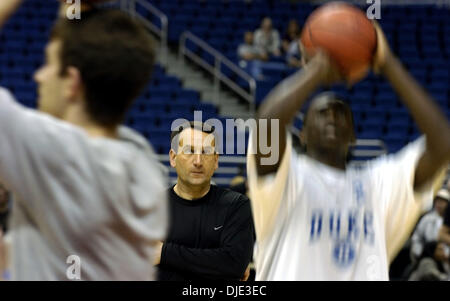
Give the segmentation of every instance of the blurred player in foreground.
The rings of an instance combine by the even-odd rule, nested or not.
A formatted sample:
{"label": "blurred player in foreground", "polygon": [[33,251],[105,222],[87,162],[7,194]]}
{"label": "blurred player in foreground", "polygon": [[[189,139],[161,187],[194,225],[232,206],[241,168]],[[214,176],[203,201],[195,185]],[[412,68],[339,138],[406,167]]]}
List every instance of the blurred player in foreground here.
{"label": "blurred player in foreground", "polygon": [[[397,154],[382,157],[370,162],[362,169],[347,168],[347,157],[349,148],[355,141],[352,114],[348,105],[330,93],[320,95],[313,100],[305,117],[302,138],[307,153],[299,155],[292,149],[291,138],[286,131],[310,94],[321,86],[341,81],[341,77],[334,64],[324,52],[320,52],[311,59],[303,69],[278,85],[269,95],[258,112],[258,119],[279,119],[279,131],[269,126],[266,141],[270,141],[274,134],[279,147],[279,161],[273,165],[263,165],[260,160],[271,156],[264,154],[259,144],[260,138],[251,139],[248,162],[249,185],[257,237],[257,247],[255,261],[258,280],[388,280],[388,266],[407,238],[425,205],[423,201],[432,199],[434,180],[450,159],[450,124],[429,96],[406,71],[398,59],[392,54],[381,30],[377,27],[378,45],[373,68],[386,77],[410,111],[418,126],[425,136],[408,145]],[[258,136],[261,129],[266,134],[262,126],[258,125]]]}
{"label": "blurred player in foreground", "polygon": [[[46,48],[46,62],[34,75],[39,87],[39,112],[22,107],[7,90],[0,88],[0,178],[15,195],[12,213],[10,263],[13,280],[151,280],[155,277],[152,265],[157,241],[164,239],[167,225],[166,182],[164,174],[151,148],[144,138],[136,133],[120,126],[129,107],[149,81],[154,61],[154,45],[146,30],[124,13],[115,10],[101,11],[91,10],[82,15],[80,20],[72,21],[62,18],[56,21]],[[0,15],[3,18],[10,15],[19,4],[19,0],[2,0]]]}

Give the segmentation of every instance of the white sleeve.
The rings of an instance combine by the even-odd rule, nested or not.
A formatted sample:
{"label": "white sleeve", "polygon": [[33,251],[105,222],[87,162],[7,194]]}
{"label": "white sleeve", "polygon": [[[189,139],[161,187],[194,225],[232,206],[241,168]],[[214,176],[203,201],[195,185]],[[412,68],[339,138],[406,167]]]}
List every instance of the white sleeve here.
{"label": "white sleeve", "polygon": [[252,206],[252,211],[257,238],[260,242],[270,233],[273,228],[275,219],[280,213],[281,204],[285,205],[282,213],[287,213],[294,204],[297,191],[296,179],[297,175],[295,171],[296,158],[296,154],[292,147],[292,140],[290,134],[287,135],[287,142],[285,151],[280,165],[276,173],[263,176],[259,176],[257,172],[255,158],[255,149],[256,139],[253,139],[254,133],[252,130],[249,139],[249,146],[247,158],[247,173],[249,189],[249,194]]}
{"label": "white sleeve", "polygon": [[66,142],[70,141],[68,136],[63,141],[58,135],[59,131],[58,126],[64,126],[51,117],[31,109],[26,108],[16,102],[13,96],[5,88],[0,88],[0,135],[1,139],[0,148],[0,179],[10,190],[27,195],[27,190],[30,194],[34,186],[39,181],[39,177],[45,175],[49,168],[59,168],[61,159],[70,147]]}
{"label": "white sleeve", "polygon": [[259,29],[255,31],[254,36],[254,40],[253,44],[256,46],[261,47],[265,46],[262,44],[264,44],[261,39],[262,39],[262,31]]}
{"label": "white sleeve", "polygon": [[17,157],[21,150],[20,144],[23,139],[24,127],[23,120],[27,109],[16,102],[14,98],[10,92],[3,88],[0,88],[0,135],[1,139],[0,148],[0,180],[10,188],[14,190],[13,183],[19,181],[18,170],[19,169]]}
{"label": "white sleeve", "polygon": [[241,44],[238,48],[237,52],[239,57],[242,58],[249,53],[246,47],[244,46],[246,45]]}
{"label": "white sleeve", "polygon": [[423,153],[425,148],[425,138],[421,137],[408,145],[396,154],[383,157],[377,160],[374,165],[374,185],[378,194],[378,198],[381,202],[382,217],[384,217],[384,222],[387,253],[391,262],[402,247],[408,238],[418,219],[425,209],[430,207],[433,197],[433,191],[440,176],[439,174],[420,189],[420,191],[414,190],[414,177],[417,164]]}

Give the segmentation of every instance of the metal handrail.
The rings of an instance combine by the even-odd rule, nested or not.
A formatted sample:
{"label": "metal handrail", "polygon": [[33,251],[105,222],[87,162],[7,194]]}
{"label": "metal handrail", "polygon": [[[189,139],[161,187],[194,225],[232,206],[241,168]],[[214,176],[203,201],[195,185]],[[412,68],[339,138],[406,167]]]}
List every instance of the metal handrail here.
{"label": "metal handrail", "polygon": [[382,149],[380,150],[360,150],[356,149],[352,150],[352,155],[356,157],[373,157],[385,154],[387,153],[387,149],[386,145],[382,140],[376,139],[357,139],[356,142],[355,147],[362,146],[368,146],[379,147]]}
{"label": "metal handrail", "polygon": [[[256,80],[234,63],[204,41],[189,31],[184,31],[180,37],[179,54],[180,61],[183,61],[185,56],[188,57],[197,64],[204,68],[214,76],[214,101],[217,105],[219,102],[219,92],[220,82],[222,82],[248,102],[250,106],[250,110],[254,115],[255,111]],[[186,47],[186,42],[189,40],[213,56],[215,61],[214,66],[210,65],[202,58]],[[221,67],[223,65],[227,67],[244,80],[248,82],[250,92],[248,92],[223,73],[222,74]]]}
{"label": "metal handrail", "polygon": [[[379,150],[367,150],[353,149],[351,152],[354,157],[374,157],[385,154],[387,153],[387,149],[386,145],[382,140],[376,139],[357,139],[354,148],[360,146],[369,146],[378,147],[381,149]],[[292,125],[291,130],[291,132],[295,135],[300,136],[300,130]]]}
{"label": "metal handrail", "polygon": [[[168,17],[164,13],[154,6],[147,1],[143,0],[129,0],[129,5],[128,9],[130,14],[134,17],[138,17],[147,27],[151,31],[158,37],[159,37],[161,42],[160,44],[161,50],[160,48],[161,61],[163,66],[167,66],[168,62]],[[136,5],[137,3],[155,16],[158,17],[161,23],[161,29],[151,22],[145,18],[139,15],[136,9]],[[122,8],[127,5],[122,0]]]}

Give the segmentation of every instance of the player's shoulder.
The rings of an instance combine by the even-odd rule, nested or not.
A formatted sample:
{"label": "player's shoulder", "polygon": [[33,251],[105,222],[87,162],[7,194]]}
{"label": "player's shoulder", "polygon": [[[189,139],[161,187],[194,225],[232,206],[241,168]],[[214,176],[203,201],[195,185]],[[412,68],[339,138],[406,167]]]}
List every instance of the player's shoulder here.
{"label": "player's shoulder", "polygon": [[[394,152],[387,153],[379,157],[378,156],[378,160],[383,160],[387,161],[392,160],[396,160],[402,157],[405,157],[412,153],[419,153],[423,151],[426,145],[426,139],[423,135],[407,143],[401,148],[398,150]],[[375,159],[376,163],[377,159]]]}
{"label": "player's shoulder", "polygon": [[[159,163],[159,159],[153,147],[147,139],[141,134],[135,130],[125,126],[121,126],[119,129],[119,137],[118,141],[123,145],[130,146],[134,147],[137,151],[144,155],[145,158],[150,162],[157,165],[159,171],[161,168],[160,164],[156,164]],[[167,173],[167,168],[162,168],[162,173]]]}
{"label": "player's shoulder", "polygon": [[12,100],[14,100],[15,99],[13,95],[7,88],[0,86],[0,98],[6,98]]}

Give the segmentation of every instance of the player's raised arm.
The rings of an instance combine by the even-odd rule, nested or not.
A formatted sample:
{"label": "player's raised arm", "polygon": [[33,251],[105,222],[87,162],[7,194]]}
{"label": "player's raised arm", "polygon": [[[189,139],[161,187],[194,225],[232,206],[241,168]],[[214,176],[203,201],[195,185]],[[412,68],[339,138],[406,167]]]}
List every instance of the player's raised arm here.
{"label": "player's raised arm", "polygon": [[399,60],[394,56],[390,50],[385,37],[380,27],[376,24],[378,43],[378,48],[375,60],[374,69],[382,73],[390,82],[396,92],[410,111],[413,118],[421,131],[426,137],[426,148],[416,167],[414,183],[414,188],[416,189],[423,185],[450,161],[450,124],[439,108],[429,95],[404,68]]}
{"label": "player's raised arm", "polygon": [[24,0],[1,0],[0,3],[0,29],[8,19],[17,9],[22,2]]}
{"label": "player's raised arm", "polygon": [[[340,76],[336,69],[327,55],[320,50],[304,67],[304,68],[280,83],[270,92],[257,112],[257,123],[258,127],[256,159],[257,170],[259,175],[265,175],[271,173],[276,172],[281,162],[286,146],[286,130],[291,124],[296,115],[309,96],[322,84],[330,84],[339,80]],[[261,158],[268,157],[272,154],[263,154],[260,148],[259,138],[261,137],[260,130],[264,136],[265,129],[261,129],[259,120],[268,120],[267,141],[271,141],[271,135],[275,135],[279,138],[275,140],[278,145],[279,154],[277,163],[273,165],[267,165],[261,164]],[[274,132],[271,127],[271,119],[279,120],[278,132]],[[272,149],[274,147],[269,145]]]}

